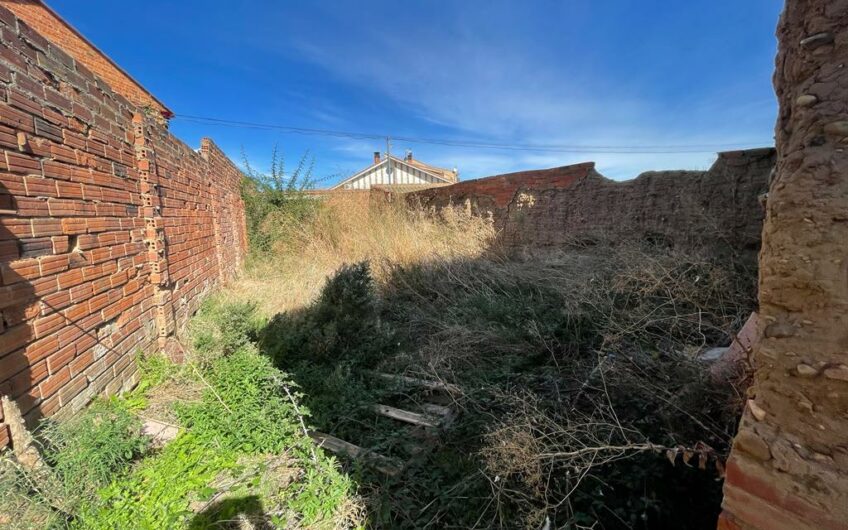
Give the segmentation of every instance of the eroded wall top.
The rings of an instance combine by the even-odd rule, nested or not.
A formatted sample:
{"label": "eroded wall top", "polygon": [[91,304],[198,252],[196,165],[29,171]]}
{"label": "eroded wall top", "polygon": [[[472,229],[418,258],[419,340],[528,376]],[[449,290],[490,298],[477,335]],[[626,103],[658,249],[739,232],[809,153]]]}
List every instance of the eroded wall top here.
{"label": "eroded wall top", "polygon": [[769,176],[775,164],[774,149],[766,148],[721,153],[708,171],[650,171],[628,181],[620,182],[609,180],[596,172],[592,163],[490,177],[408,194],[407,200],[428,208],[439,209],[449,204],[466,208],[473,213],[492,217],[498,230],[500,243],[507,249],[531,247],[552,247],[601,239],[614,241],[628,239],[644,240],[674,246],[706,246],[717,252],[733,252],[747,254],[753,260],[759,247],[763,216],[761,200],[768,187]]}
{"label": "eroded wall top", "polygon": [[109,57],[70,24],[48,6],[40,0],[0,0],[0,4],[16,15],[20,23],[21,37],[28,40],[35,41],[44,46],[48,40],[53,43],[55,49],[52,57],[44,56],[37,58],[44,67],[49,60],[73,61],[78,62],[76,69],[89,71],[95,75],[100,83],[127,99],[139,108],[148,108],[154,111],[164,120],[173,116],[173,112]]}

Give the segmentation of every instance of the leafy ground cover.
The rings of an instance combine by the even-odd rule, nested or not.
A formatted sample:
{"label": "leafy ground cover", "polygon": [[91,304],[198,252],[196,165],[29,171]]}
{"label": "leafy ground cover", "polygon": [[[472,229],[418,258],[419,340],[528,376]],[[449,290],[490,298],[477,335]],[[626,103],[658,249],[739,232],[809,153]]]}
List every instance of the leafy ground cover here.
{"label": "leafy ground cover", "polygon": [[[244,319],[254,311],[247,304],[225,306],[211,299],[195,319],[191,362],[182,366],[172,365],[159,355],[140,360],[145,375],[137,390],[120,398],[97,401],[75,419],[62,423],[47,423],[37,432],[48,467],[40,470],[23,470],[4,457],[0,477],[0,494],[16,501],[0,506],[0,515],[11,527],[93,529],[136,528],[142,529],[247,527],[306,528],[358,528],[360,513],[351,481],[341,473],[335,460],[314,449],[305,431],[306,411],[299,406],[300,394],[291,379],[257,351],[249,337],[251,323]],[[152,448],[141,432],[141,419],[164,409],[180,428],[178,436],[162,448]]]}

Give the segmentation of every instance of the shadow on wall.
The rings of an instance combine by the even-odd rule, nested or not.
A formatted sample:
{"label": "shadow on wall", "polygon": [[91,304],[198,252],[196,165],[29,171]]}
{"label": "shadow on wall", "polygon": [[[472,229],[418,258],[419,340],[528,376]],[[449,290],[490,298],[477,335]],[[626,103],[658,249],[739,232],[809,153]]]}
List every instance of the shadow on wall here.
{"label": "shadow on wall", "polygon": [[[48,375],[47,360],[36,361],[39,349],[37,344],[26,347],[35,337],[35,332],[27,322],[28,318],[39,309],[35,301],[35,286],[10,265],[27,251],[20,243],[21,236],[29,233],[31,220],[16,217],[17,206],[15,198],[4,183],[0,180],[0,395],[5,395],[16,401],[22,413],[26,414],[31,426],[41,418],[40,402],[41,398],[37,383]],[[0,411],[0,448],[9,443],[9,433],[6,423],[6,411]]]}
{"label": "shadow on wall", "polygon": [[[111,335],[103,333],[104,326],[94,327],[72,317],[76,308],[89,309],[88,302],[74,300],[74,289],[63,284],[61,278],[44,269],[52,256],[67,256],[68,273],[80,271],[91,264],[91,254],[80,250],[75,237],[42,235],[42,222],[58,223],[58,219],[34,219],[18,216],[18,198],[22,194],[14,188],[16,175],[4,181],[0,180],[0,396],[9,396],[18,406],[30,430],[35,429],[42,418],[52,415],[62,407],[72,412],[92,398],[94,393],[81,391],[79,383],[89,389],[95,388],[90,377],[74,361],[85,358],[82,353],[91,350],[96,359],[111,352],[119,358],[127,356],[112,348]],[[2,414],[0,421],[0,448],[9,443],[6,416]],[[57,251],[57,239],[62,241],[62,249]]]}

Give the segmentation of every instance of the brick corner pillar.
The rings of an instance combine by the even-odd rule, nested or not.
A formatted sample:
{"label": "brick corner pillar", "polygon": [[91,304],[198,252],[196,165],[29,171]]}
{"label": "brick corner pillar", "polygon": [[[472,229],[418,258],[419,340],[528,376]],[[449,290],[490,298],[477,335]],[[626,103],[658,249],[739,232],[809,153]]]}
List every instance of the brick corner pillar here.
{"label": "brick corner pillar", "polygon": [[221,211],[222,191],[220,186],[215,181],[214,160],[211,153],[213,145],[211,139],[204,137],[201,141],[200,153],[202,158],[205,162],[205,179],[211,191],[211,205],[213,224],[213,230],[215,245],[215,252],[217,267],[217,281],[222,283],[226,280],[225,265],[225,260],[223,254],[224,243],[221,231]]}
{"label": "brick corner pillar", "polygon": [[720,529],[767,530],[848,530],[848,0],[787,0],[777,31],[779,45],[774,83],[780,107],[776,128],[777,168],[769,193],[760,262],[759,297],[764,332],[754,347],[755,377],[751,398],[743,415],[727,469]]}
{"label": "brick corner pillar", "polygon": [[181,361],[181,354],[171,347],[170,340],[176,329],[169,277],[167,247],[162,214],[159,180],[152,140],[149,133],[147,119],[140,113],[136,113],[132,118],[137,169],[139,173],[140,194],[142,203],[141,214],[145,222],[144,242],[147,249],[147,262],[150,268],[150,282],[153,287],[153,304],[155,308],[155,319],[158,335],[158,346],[176,360]]}

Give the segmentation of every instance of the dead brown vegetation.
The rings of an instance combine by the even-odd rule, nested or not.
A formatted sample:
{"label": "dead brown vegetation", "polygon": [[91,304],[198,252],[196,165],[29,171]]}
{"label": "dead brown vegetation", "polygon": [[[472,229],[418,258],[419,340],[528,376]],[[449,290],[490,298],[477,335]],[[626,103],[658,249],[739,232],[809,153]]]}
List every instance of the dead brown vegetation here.
{"label": "dead brown vegetation", "polygon": [[[277,254],[260,263],[246,283],[231,290],[234,297],[259,299],[265,312],[287,310],[264,330],[262,347],[302,385],[319,428],[365,448],[403,446],[403,435],[369,423],[364,404],[390,397],[408,405],[422,402],[423,397],[376,386],[365,372],[375,370],[449,382],[462,390],[451,404],[460,414],[435,451],[416,460],[395,483],[371,476],[362,483],[375,527],[416,528],[448,526],[534,529],[544,525],[603,528],[707,528],[714,525],[719,506],[722,463],[734,433],[741,394],[731,381],[713,381],[698,354],[708,347],[727,345],[754,307],[755,275],[742,261],[647,243],[593,241],[510,257],[490,249],[494,234],[489,222],[450,209],[439,219],[391,205],[366,208],[361,204],[331,205],[278,246]],[[324,286],[324,278],[345,262],[368,261],[371,266],[344,267]],[[302,281],[308,271],[307,287],[288,283]]]}
{"label": "dead brown vegetation", "polygon": [[339,194],[322,197],[305,218],[282,209],[267,218],[265,229],[276,234],[273,253],[256,257],[250,262],[243,278],[231,287],[232,296],[257,301],[262,312],[268,315],[305,306],[318,295],[326,278],[346,263],[370,261],[376,277],[381,278],[389,266],[408,265],[435,259],[475,259],[485,251],[494,234],[492,223],[469,215],[458,209],[447,209],[441,219],[434,219],[421,210],[409,211],[402,204],[373,203],[359,195]]}

